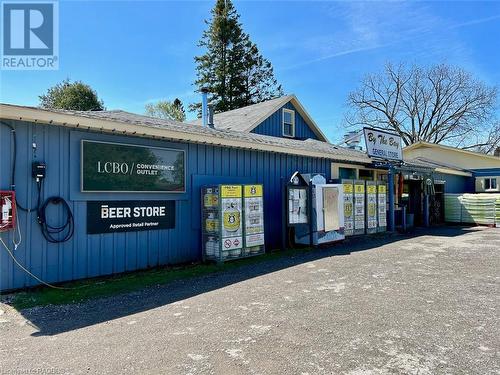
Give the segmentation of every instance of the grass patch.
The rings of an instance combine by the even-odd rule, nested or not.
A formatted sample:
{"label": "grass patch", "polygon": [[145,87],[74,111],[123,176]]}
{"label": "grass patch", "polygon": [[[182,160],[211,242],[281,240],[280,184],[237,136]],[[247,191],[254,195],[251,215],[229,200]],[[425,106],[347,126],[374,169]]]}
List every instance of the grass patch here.
{"label": "grass patch", "polygon": [[18,310],[39,306],[77,303],[96,298],[110,296],[142,289],[150,286],[167,284],[177,280],[182,280],[229,270],[251,264],[259,263],[283,257],[301,254],[311,249],[295,249],[291,250],[273,252],[258,256],[236,260],[221,264],[200,264],[160,268],[123,274],[107,277],[90,279],[66,283],[58,286],[72,289],[65,290],[41,287],[16,293],[11,301],[12,306]]}

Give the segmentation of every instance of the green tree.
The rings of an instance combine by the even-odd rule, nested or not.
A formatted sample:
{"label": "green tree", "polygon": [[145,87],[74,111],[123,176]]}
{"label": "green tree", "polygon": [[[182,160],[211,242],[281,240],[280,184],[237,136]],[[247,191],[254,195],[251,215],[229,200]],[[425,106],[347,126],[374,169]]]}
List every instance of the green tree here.
{"label": "green tree", "polygon": [[97,93],[88,85],[80,81],[71,82],[69,79],[63,81],[48,89],[46,94],[39,96],[40,102],[40,107],[50,109],[78,110],[81,111],[99,111],[104,110],[104,106],[103,101],[99,99]]}
{"label": "green tree", "polygon": [[[225,111],[256,103],[283,95],[282,87],[277,84],[271,63],[262,56],[256,46],[244,32],[239,21],[239,16],[230,0],[217,0],[215,5],[211,12],[211,17],[210,21],[205,21],[208,27],[204,32],[198,46],[204,49],[204,54],[195,57],[197,78],[194,83],[198,92],[204,87],[209,90],[209,99],[216,112]],[[195,103],[189,108],[200,112],[201,103]]]}
{"label": "green tree", "polygon": [[260,54],[257,45],[248,40],[245,46],[245,52],[243,78],[244,87],[243,106],[265,101],[283,95],[282,85],[279,85],[274,75],[272,64]]}
{"label": "green tree", "polygon": [[145,109],[146,115],[159,118],[173,120],[181,122],[185,121],[186,117],[185,111],[182,103],[177,97],[173,102],[167,101],[159,101],[155,103],[146,104]]}

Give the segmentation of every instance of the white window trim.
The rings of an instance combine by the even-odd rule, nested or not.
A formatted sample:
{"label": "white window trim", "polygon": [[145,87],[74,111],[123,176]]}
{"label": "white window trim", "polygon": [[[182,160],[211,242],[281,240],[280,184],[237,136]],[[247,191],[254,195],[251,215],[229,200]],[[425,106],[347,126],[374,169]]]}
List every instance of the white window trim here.
{"label": "white window trim", "polygon": [[[285,137],[294,138],[295,136],[295,111],[290,109],[284,108],[283,107],[282,114],[282,135]],[[285,118],[284,113],[286,113],[286,112],[291,114],[292,122],[292,135],[285,134],[285,130],[284,132],[285,126]]]}
{"label": "white window trim", "polygon": [[[484,191],[487,192],[495,192],[499,191],[498,182],[496,177],[485,177],[483,180]],[[490,187],[491,185],[491,181],[494,180],[495,182],[496,187],[494,188],[486,188],[486,180],[490,180]]]}

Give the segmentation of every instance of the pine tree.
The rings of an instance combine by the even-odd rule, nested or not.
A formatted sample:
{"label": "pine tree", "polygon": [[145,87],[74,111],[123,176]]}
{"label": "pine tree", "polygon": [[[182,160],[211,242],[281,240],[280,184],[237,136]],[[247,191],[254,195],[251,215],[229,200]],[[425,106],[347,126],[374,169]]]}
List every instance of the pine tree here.
{"label": "pine tree", "polygon": [[245,87],[243,101],[244,106],[272,99],[283,95],[282,86],[278,84],[274,74],[273,68],[271,63],[261,55],[256,45],[249,40],[246,45],[246,50],[244,64],[245,69],[243,73],[244,77],[244,83]]}
{"label": "pine tree", "polygon": [[185,110],[183,106],[182,101],[178,98],[176,98],[173,102],[173,106],[177,108],[177,110],[185,116]]}
{"label": "pine tree", "polygon": [[[212,10],[210,21],[205,21],[208,27],[198,45],[206,51],[203,55],[195,57],[197,76],[195,83],[198,92],[205,86],[209,91],[209,100],[216,112],[225,111],[256,103],[283,95],[282,89],[275,79],[271,63],[262,57],[257,47],[243,30],[239,20],[239,16],[230,0],[217,0],[215,6]],[[195,103],[189,108],[200,113],[201,103]]]}

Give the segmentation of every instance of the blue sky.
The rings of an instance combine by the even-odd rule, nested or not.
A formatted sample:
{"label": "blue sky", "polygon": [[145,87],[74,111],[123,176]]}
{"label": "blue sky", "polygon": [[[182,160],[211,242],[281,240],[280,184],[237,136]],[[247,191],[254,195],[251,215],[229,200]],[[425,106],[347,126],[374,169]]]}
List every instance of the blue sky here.
{"label": "blue sky", "polygon": [[[340,129],[348,93],[356,87],[364,74],[379,71],[387,61],[426,65],[444,62],[462,67],[490,85],[500,85],[500,2],[399,2],[269,1],[234,1],[244,28],[274,66],[276,75],[287,93],[295,93],[315,120],[333,142],[342,136]],[[187,104],[197,100],[192,83],[195,76],[193,56],[201,52],[197,45],[214,1],[150,1],[60,1],[60,66],[58,71],[1,71],[0,101],[9,103],[37,106],[39,96],[49,87],[66,78],[84,81],[96,89],[108,109],[122,109],[143,114],[144,104],[161,99],[173,100],[176,96]]]}

